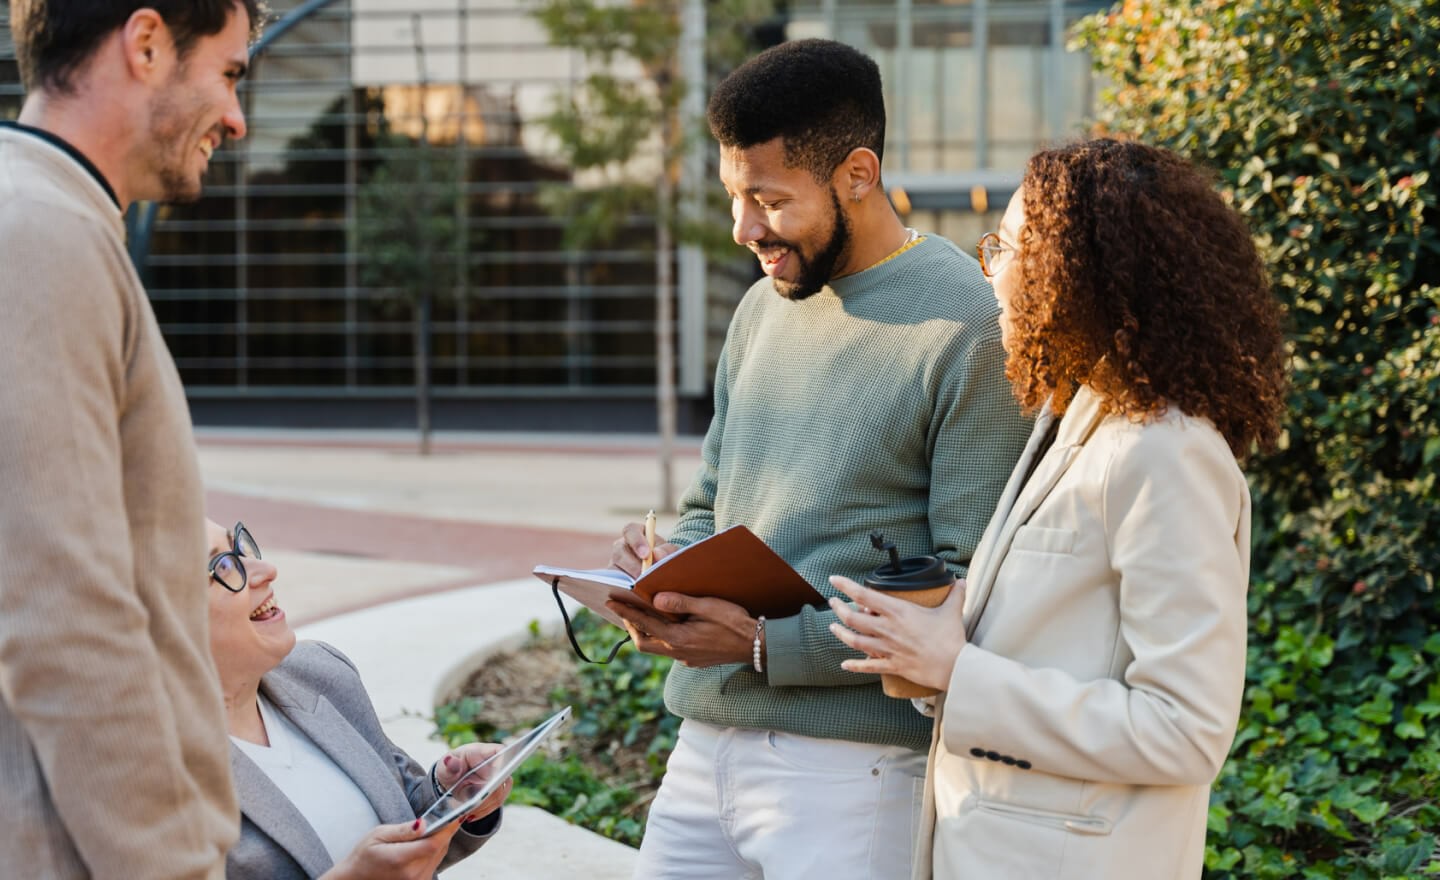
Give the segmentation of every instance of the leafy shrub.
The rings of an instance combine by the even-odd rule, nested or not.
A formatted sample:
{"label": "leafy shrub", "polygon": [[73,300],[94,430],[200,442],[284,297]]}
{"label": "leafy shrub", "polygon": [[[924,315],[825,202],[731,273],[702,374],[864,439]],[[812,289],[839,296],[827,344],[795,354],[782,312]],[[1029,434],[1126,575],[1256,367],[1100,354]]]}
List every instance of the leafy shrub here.
{"label": "leafy shrub", "polygon": [[1217,878],[1391,878],[1440,874],[1436,845],[1440,822],[1440,610],[1434,583],[1440,564],[1440,221],[1432,170],[1440,165],[1440,3],[1435,0],[1198,0],[1130,0],[1083,22],[1076,35],[1111,84],[1103,103],[1101,129],[1175,149],[1219,171],[1221,189],[1250,220],[1292,324],[1294,389],[1281,451],[1250,463],[1256,532],[1247,690],[1237,743],[1212,796],[1206,876]]}
{"label": "leafy shrub", "polygon": [[577,756],[571,755],[558,762],[534,760],[528,762],[516,779],[515,790],[508,802],[536,806],[573,823],[632,846],[638,846],[643,836],[643,815],[637,818],[631,809],[637,802],[637,790],[623,784],[612,784],[603,779]]}
{"label": "leafy shrub", "polygon": [[[663,761],[674,745],[681,719],[665,711],[663,696],[665,681],[673,661],[669,658],[641,653],[626,644],[610,665],[579,664],[580,686],[574,692],[560,691],[552,696],[555,701],[573,703],[579,709],[575,725],[576,734],[600,741],[613,741],[628,747],[642,745],[656,780],[663,771]],[[574,619],[576,637],[588,657],[600,657],[607,653],[621,632],[583,609]]]}
{"label": "leafy shrub", "polygon": [[[537,806],[568,821],[629,845],[639,846],[648,809],[674,743],[680,720],[665,710],[663,700],[664,680],[672,663],[671,659],[643,654],[626,645],[609,665],[581,664],[577,657],[578,684],[574,688],[558,687],[549,696],[552,711],[571,704],[574,713],[563,760],[537,754],[516,773],[514,788],[508,802]],[[498,728],[486,717],[484,697],[468,696],[436,708],[436,734],[452,746],[467,742],[500,740],[513,731]],[[573,618],[575,635],[588,657],[604,657],[622,632],[583,609]],[[538,625],[532,624],[531,650],[550,650],[555,645],[538,639]]]}
{"label": "leafy shrub", "polygon": [[452,748],[469,743],[494,741],[500,738],[497,729],[483,719],[485,700],[472,696],[465,696],[436,708],[434,722],[436,729],[431,737],[440,739]]}

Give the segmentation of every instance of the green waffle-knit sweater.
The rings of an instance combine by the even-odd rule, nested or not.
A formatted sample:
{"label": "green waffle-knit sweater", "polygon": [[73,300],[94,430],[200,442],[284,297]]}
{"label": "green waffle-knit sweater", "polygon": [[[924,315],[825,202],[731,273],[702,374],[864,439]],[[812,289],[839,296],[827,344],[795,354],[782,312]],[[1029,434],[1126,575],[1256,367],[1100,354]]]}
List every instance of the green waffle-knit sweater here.
{"label": "green waffle-knit sweater", "polygon": [[[714,417],[703,446],[703,465],[682,500],[680,519],[668,540],[686,546],[734,524],[746,524],[825,596],[839,595],[827,581],[833,573],[861,579],[884,560],[867,538],[872,529],[883,531],[904,556],[935,553],[962,576],[1030,431],[1005,379],[997,303],[974,258],[933,234],[896,256],[861,273],[838,279],[808,299],[792,302],[777,295],[769,278],[756,282],[738,306],[717,368]],[[767,621],[764,675],[741,663],[701,669],[675,664],[666,685],[666,706],[681,717],[718,725],[783,731],[826,738],[927,749],[932,725],[905,700],[885,697],[877,676],[845,672],[839,663],[856,654],[829,634],[833,611],[808,608],[795,617]]]}

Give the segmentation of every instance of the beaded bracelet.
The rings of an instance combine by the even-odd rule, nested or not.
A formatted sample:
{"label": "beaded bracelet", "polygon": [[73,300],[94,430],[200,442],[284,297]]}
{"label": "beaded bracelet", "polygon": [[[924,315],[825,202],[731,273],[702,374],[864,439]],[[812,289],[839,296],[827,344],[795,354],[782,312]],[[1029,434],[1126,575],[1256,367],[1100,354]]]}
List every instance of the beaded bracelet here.
{"label": "beaded bracelet", "polygon": [[758,673],[764,673],[764,668],[762,662],[762,637],[766,618],[762,615],[758,619],[753,641],[752,663],[754,670]]}

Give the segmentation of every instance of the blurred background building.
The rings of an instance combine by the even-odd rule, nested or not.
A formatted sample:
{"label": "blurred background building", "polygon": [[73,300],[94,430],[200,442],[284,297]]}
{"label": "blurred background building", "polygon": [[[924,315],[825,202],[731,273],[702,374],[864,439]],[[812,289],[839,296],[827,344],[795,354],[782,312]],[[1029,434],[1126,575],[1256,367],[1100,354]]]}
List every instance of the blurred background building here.
{"label": "blurred background building", "polygon": [[[606,249],[567,250],[562,239],[568,221],[541,204],[545,186],[585,186],[561,161],[541,117],[588,74],[579,52],[550,45],[529,4],[509,0],[270,0],[276,17],[305,11],[258,56],[243,91],[250,136],[216,154],[203,200],[132,217],[132,246],[200,424],[399,427],[414,422],[413,280],[424,276],[436,287],[430,342],[434,424],[442,428],[563,428],[649,432],[656,426],[655,260],[653,216],[636,215]],[[1074,20],[1106,4],[1060,0],[793,0],[746,33],[756,49],[784,39],[826,35],[854,45],[876,58],[886,81],[889,114],[884,181],[909,225],[943,234],[965,247],[997,223],[1027,155],[1041,144],[1075,135],[1091,109],[1095,88],[1086,57],[1065,51],[1064,32]],[[711,374],[735,301],[757,274],[752,261],[736,248],[736,259],[717,258],[681,274],[677,298],[676,373],[681,431],[702,431],[708,420]],[[0,6],[0,118],[14,118],[23,99],[8,29],[8,3]],[[718,188],[711,174],[699,186]]]}

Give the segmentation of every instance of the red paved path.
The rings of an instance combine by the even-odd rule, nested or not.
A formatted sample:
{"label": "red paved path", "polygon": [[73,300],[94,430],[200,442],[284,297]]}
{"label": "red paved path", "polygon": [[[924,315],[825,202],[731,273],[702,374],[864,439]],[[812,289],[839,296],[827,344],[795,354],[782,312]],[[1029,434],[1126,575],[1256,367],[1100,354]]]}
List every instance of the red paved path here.
{"label": "red paved path", "polygon": [[[207,512],[226,527],[241,519],[253,525],[262,547],[336,555],[462,567],[470,573],[457,582],[394,591],[381,601],[525,577],[539,561],[598,568],[608,560],[613,537],[565,530],[507,526],[349,509],[256,497],[213,490],[207,492]],[[371,602],[333,609],[327,615],[358,609]]]}

